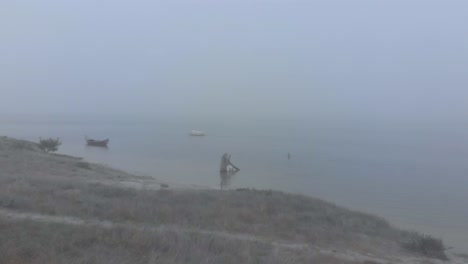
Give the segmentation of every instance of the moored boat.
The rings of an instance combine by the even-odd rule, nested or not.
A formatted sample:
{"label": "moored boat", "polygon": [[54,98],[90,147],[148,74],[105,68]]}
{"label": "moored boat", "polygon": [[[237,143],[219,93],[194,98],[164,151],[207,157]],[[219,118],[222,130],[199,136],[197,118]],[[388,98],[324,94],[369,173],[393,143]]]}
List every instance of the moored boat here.
{"label": "moored boat", "polygon": [[86,142],[88,146],[94,146],[103,147],[107,147],[109,140],[110,139],[102,140],[98,140],[90,139],[86,137]]}
{"label": "moored boat", "polygon": [[191,137],[192,136],[205,136],[205,133],[201,131],[193,130],[190,132]]}

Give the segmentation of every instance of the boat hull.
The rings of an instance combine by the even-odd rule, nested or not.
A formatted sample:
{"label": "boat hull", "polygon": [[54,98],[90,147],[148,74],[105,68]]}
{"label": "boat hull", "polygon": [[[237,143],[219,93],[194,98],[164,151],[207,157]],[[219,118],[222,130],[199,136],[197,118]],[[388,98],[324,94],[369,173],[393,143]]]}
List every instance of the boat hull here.
{"label": "boat hull", "polygon": [[88,146],[105,147],[107,147],[109,140],[109,139],[104,140],[100,140],[86,139],[86,142]]}
{"label": "boat hull", "polygon": [[192,136],[205,136],[205,133],[201,131],[191,131],[190,134]]}

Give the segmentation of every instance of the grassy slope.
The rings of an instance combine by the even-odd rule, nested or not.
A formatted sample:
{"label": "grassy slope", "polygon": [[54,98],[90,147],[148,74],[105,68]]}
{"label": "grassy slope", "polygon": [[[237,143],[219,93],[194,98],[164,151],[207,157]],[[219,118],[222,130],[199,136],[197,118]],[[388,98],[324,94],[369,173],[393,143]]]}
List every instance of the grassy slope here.
{"label": "grassy slope", "polygon": [[[75,158],[40,153],[32,143],[0,138],[0,206],[9,210],[79,217],[149,225],[168,224],[198,229],[255,235],[263,238],[332,248],[340,251],[347,250],[363,253],[373,253],[377,255],[403,254],[398,244],[404,233],[391,227],[385,220],[374,216],[348,210],[314,198],[272,191],[154,190],[141,190],[105,185],[99,181],[130,179],[134,176],[99,165],[85,163]],[[3,234],[7,230],[8,241],[0,240],[0,251],[9,253],[1,263],[14,263],[15,258],[19,258],[16,263],[28,263],[25,259],[43,258],[46,263],[63,263],[64,259],[73,259],[84,263],[119,263],[114,259],[133,260],[120,263],[151,263],[156,259],[165,260],[161,263],[309,263],[313,260],[322,259],[324,263],[341,263],[331,256],[327,257],[302,250],[298,253],[283,249],[279,251],[270,245],[252,242],[247,243],[200,235],[162,232],[157,233],[118,229],[102,230],[96,227],[68,226],[25,222],[11,223],[3,221],[0,225]],[[30,241],[24,230],[36,230]],[[41,242],[53,237],[54,243],[45,245]],[[62,251],[61,247],[68,245],[68,249]]]}
{"label": "grassy slope", "polygon": [[344,262],[335,257],[322,254],[311,254],[307,251],[291,249],[279,249],[267,243],[253,242],[245,242],[239,243],[238,241],[194,233],[183,233],[175,231],[152,231],[144,230],[140,231],[117,228],[105,229],[93,227],[83,227],[55,224],[36,223],[31,221],[11,222],[0,220],[0,229],[3,233],[0,237],[0,263],[10,264],[17,263],[74,263],[99,264],[106,263],[119,264],[130,263],[134,264],[145,263],[163,263],[168,264],[191,263],[235,264],[242,263],[248,264],[259,263],[277,264],[282,263],[356,263],[352,261]]}

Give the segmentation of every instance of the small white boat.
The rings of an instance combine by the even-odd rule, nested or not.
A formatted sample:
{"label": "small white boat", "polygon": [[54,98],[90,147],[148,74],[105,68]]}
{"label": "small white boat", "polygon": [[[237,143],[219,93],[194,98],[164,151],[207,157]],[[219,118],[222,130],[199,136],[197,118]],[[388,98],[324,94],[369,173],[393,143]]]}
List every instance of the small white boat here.
{"label": "small white boat", "polygon": [[190,132],[191,137],[192,136],[205,136],[205,133],[201,131],[193,130]]}

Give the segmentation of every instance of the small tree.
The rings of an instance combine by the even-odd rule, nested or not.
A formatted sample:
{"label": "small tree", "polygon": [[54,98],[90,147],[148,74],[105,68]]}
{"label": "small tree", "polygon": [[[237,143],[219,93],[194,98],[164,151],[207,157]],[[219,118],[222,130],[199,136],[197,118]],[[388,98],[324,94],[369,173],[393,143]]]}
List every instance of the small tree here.
{"label": "small tree", "polygon": [[444,251],[447,249],[441,239],[435,238],[429,235],[421,234],[416,232],[412,232],[407,235],[408,236],[404,242],[403,240],[403,247],[411,251],[419,253],[429,257],[438,258],[444,260],[448,260],[448,259]]}
{"label": "small tree", "polygon": [[46,153],[53,152],[57,151],[59,147],[62,143],[60,142],[59,138],[53,139],[54,138],[44,139],[40,138],[39,144],[39,148]]}

